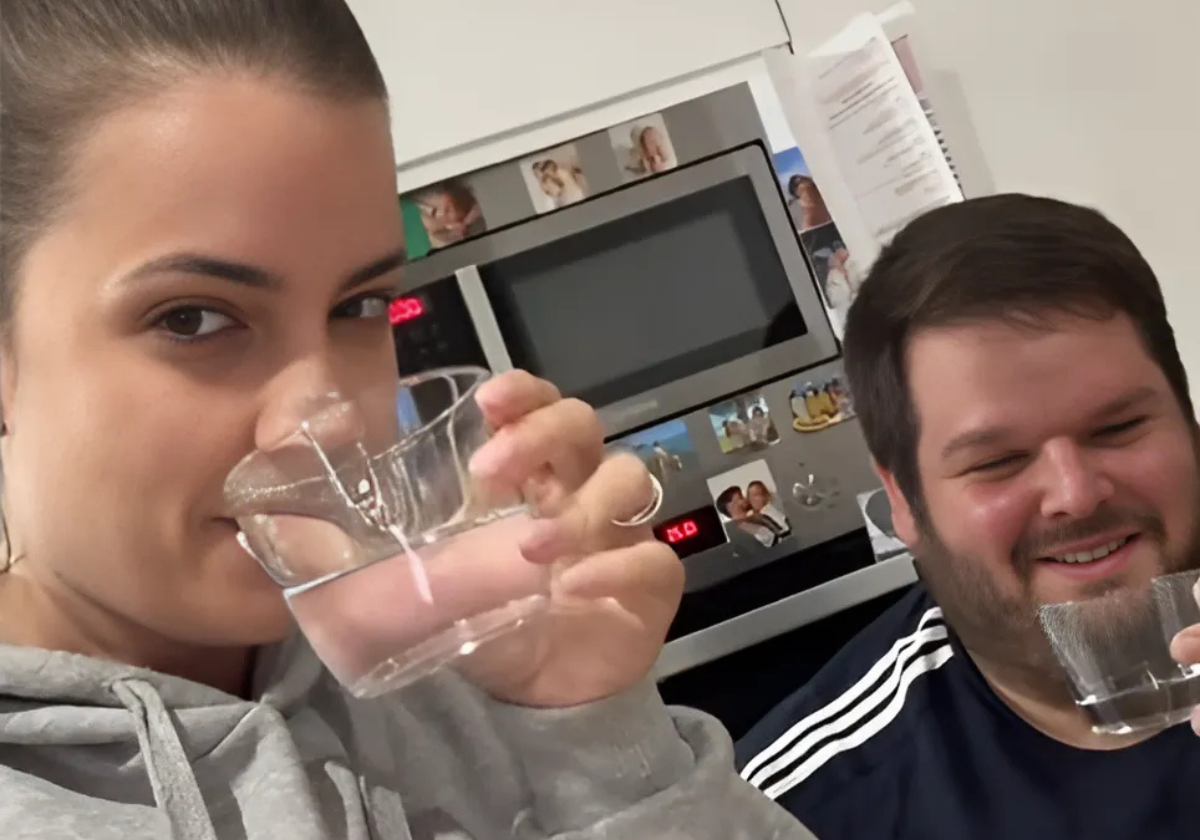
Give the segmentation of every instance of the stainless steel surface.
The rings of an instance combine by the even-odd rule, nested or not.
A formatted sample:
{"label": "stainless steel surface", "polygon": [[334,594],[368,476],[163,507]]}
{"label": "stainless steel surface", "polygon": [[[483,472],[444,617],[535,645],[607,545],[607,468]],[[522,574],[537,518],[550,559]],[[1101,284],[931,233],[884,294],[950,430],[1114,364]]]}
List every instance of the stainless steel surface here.
{"label": "stainless steel surface", "polygon": [[827,617],[835,613],[914,583],[917,579],[911,558],[907,555],[885,561],[783,599],[774,603],[668,643],[656,663],[655,677],[662,679],[712,661]]}
{"label": "stainless steel surface", "polygon": [[[713,503],[715,493],[708,481],[757,461],[765,461],[775,483],[777,502],[791,524],[791,534],[773,547],[741,551],[732,542],[686,558],[687,591],[703,589],[750,570],[774,562],[785,562],[789,556],[865,526],[856,496],[880,487],[857,420],[851,419],[816,432],[803,433],[793,430],[789,394],[799,384],[824,381],[834,376],[845,378],[841,362],[835,360],[759,386],[779,435],[778,441],[765,449],[746,448],[732,453],[722,453],[706,405],[681,417],[693,447],[695,464],[685,472],[670,474],[664,482],[664,497],[659,522]],[[837,483],[837,493],[816,509],[805,507],[790,491],[798,479],[813,473]]]}
{"label": "stainless steel surface", "polygon": [[458,269],[454,272],[465,304],[470,315],[477,338],[492,371],[497,373],[511,370],[513,365],[476,265],[469,265]]}
{"label": "stainless steel surface", "polygon": [[[838,347],[821,302],[814,277],[798,241],[768,158],[759,146],[748,146],[653,178],[433,254],[408,266],[407,283],[415,287],[453,273],[459,276],[486,354],[498,353],[504,342],[494,315],[484,316],[492,308],[476,267],[570,237],[575,234],[740,177],[748,178],[760,203],[760,208],[806,325],[806,334],[608,405],[595,406],[610,434],[617,434],[711,401],[755,383],[769,380],[794,369],[830,360],[838,355]],[[460,272],[467,272],[465,283]]]}
{"label": "stainless steel surface", "polygon": [[[664,110],[680,167],[649,179],[625,183],[606,131],[575,140],[592,195],[587,201],[537,216],[515,160],[485,177],[469,178],[490,229],[478,237],[434,252],[405,266],[405,288],[414,289],[442,280],[458,283],[472,323],[459,323],[459,329],[474,330],[490,367],[504,371],[513,365],[483,280],[491,262],[571,236],[738,177],[749,180],[809,333],[598,409],[611,443],[618,444],[622,435],[654,434],[663,418],[675,418],[687,431],[686,467],[665,477],[659,523],[712,504],[723,487],[745,484],[752,476],[729,472],[766,465],[774,485],[775,503],[789,521],[791,534],[770,547],[731,541],[685,558],[688,591],[705,590],[760,566],[789,560],[799,550],[813,548],[864,526],[855,497],[880,486],[856,420],[850,419],[817,431],[793,430],[791,391],[843,374],[838,349],[808,263],[800,246],[773,170],[759,143],[766,144],[766,133],[749,88],[741,85]],[[710,650],[728,652],[885,592],[912,579],[896,576],[895,566],[880,565],[721,625],[672,642],[664,653],[663,666],[677,670],[723,655]],[[760,391],[779,434],[773,445],[722,452],[708,408],[747,391]],[[838,492],[815,507],[791,493],[793,486],[811,476],[837,483]],[[709,293],[720,293],[718,280],[704,285]],[[799,613],[788,612],[787,604],[800,604]]]}

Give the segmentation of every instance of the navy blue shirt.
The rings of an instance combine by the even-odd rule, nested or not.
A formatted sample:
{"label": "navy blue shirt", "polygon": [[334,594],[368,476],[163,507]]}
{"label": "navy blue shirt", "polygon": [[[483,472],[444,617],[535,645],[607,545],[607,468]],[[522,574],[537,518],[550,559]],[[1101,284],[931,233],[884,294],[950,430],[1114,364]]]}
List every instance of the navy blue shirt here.
{"label": "navy blue shirt", "polygon": [[844,648],[811,682],[780,705],[738,744],[738,761],[743,776],[795,815],[822,840],[1195,840],[1200,837],[1200,739],[1184,724],[1128,748],[1104,752],[1076,749],[1047,737],[1020,719],[995,695],[952,634],[925,588],[920,584]]}

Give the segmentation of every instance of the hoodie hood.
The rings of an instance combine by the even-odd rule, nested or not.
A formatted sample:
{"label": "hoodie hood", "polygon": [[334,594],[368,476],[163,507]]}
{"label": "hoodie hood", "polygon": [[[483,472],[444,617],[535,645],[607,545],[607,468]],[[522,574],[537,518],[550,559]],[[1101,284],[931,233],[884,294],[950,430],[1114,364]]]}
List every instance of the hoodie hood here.
{"label": "hoodie hood", "polygon": [[[276,787],[293,788],[302,805],[307,784],[288,729],[288,721],[300,713],[324,674],[320,664],[298,637],[284,644],[259,650],[253,681],[255,699],[246,700],[191,681],[143,669],[78,655],[23,647],[0,646],[0,756],[8,745],[28,748],[14,754],[38,757],[39,775],[62,776],[70,787],[107,799],[153,806],[155,822],[167,822],[174,840],[216,840],[220,836],[212,818],[230,796],[228,779],[272,770]],[[86,758],[92,755],[106,759],[93,764]]]}
{"label": "hoodie hood", "polygon": [[667,711],[650,680],[603,701],[567,709],[529,709],[495,702],[449,669],[378,701],[354,700],[326,673],[302,639],[262,652],[256,670],[254,699],[246,700],[178,678],[81,656],[0,646],[0,838],[82,840],[478,840],[518,836],[535,840],[689,837],[695,840],[812,840],[810,833],[734,773],[730,738],[712,718],[685,710]]}

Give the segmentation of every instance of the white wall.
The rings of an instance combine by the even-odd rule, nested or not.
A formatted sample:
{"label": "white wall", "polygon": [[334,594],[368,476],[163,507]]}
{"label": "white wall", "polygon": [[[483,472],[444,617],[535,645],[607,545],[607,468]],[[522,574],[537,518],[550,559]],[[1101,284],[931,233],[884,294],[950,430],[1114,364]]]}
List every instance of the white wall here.
{"label": "white wall", "polygon": [[617,125],[636,118],[740,83],[767,78],[767,67],[762,56],[756,54],[660,84],[648,87],[602,103],[458,147],[444,154],[400,165],[397,170],[398,191],[403,192],[433,183],[445,178],[483,168]]}
{"label": "white wall", "polygon": [[787,30],[773,0],[422,0],[348,0],[381,65],[392,102],[394,146],[403,181],[416,185],[504,160],[514,135],[523,135],[513,154],[525,154],[539,147],[529,131],[674,84],[684,84],[705,71],[729,66],[787,40]]}
{"label": "white wall", "polygon": [[[1185,0],[912,0],[919,14],[918,58],[968,188],[1047,194],[1099,207],[1127,232],[1143,250],[1163,284],[1182,353],[1193,383],[1200,384],[1200,25],[1200,1]],[[883,10],[890,0],[780,0],[797,52],[816,45],[857,12]]]}

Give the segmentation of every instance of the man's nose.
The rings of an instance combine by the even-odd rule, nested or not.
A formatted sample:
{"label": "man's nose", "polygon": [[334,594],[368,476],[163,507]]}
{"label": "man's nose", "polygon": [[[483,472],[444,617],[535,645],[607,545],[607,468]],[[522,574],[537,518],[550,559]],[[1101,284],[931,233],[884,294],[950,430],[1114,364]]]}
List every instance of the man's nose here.
{"label": "man's nose", "polygon": [[1059,518],[1065,516],[1075,518],[1090,515],[1098,506],[1112,497],[1114,490],[1112,483],[1102,471],[1098,469],[1093,455],[1074,440],[1063,438],[1050,441],[1043,448],[1040,468],[1044,485],[1042,500],[1042,515],[1048,519]]}

